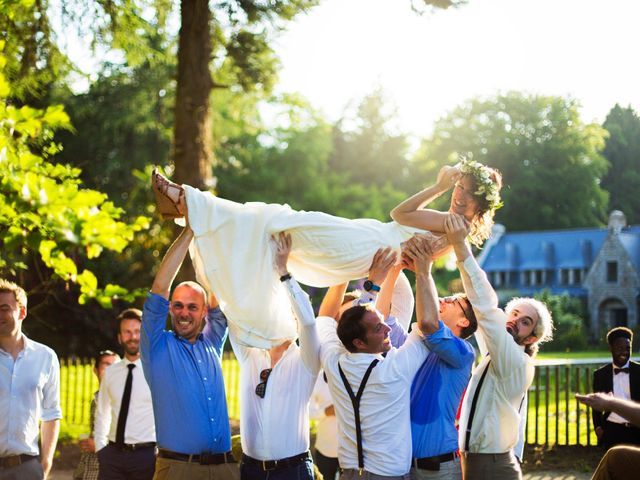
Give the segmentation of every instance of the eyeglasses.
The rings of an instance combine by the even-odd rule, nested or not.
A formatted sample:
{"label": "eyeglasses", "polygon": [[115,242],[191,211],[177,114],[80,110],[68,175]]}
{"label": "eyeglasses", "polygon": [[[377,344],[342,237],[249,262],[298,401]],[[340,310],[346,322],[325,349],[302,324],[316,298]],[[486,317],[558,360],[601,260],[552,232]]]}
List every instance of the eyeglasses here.
{"label": "eyeglasses", "polygon": [[266,387],[268,379],[272,370],[271,368],[267,368],[260,372],[260,384],[259,382],[255,389],[255,393],[261,398],[264,398],[266,393]]}
{"label": "eyeglasses", "polygon": [[455,297],[454,299],[454,303],[456,303],[460,308],[463,314],[466,319],[471,321],[473,317],[472,307],[469,301],[462,301],[459,297]]}

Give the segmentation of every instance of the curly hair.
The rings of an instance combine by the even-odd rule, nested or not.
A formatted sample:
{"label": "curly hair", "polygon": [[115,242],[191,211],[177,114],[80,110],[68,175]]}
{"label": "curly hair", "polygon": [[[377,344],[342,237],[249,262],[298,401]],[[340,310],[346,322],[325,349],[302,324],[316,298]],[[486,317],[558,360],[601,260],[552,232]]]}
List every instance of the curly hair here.
{"label": "curly hair", "polygon": [[[474,197],[478,203],[478,210],[474,216],[470,226],[469,242],[478,247],[481,247],[485,240],[490,237],[495,215],[496,207],[488,200],[484,194],[478,192],[478,182],[474,175],[468,174],[462,175],[470,180],[474,193]],[[486,166],[482,166],[489,171],[489,178],[497,187],[498,192],[502,187],[502,176],[498,170]]]}

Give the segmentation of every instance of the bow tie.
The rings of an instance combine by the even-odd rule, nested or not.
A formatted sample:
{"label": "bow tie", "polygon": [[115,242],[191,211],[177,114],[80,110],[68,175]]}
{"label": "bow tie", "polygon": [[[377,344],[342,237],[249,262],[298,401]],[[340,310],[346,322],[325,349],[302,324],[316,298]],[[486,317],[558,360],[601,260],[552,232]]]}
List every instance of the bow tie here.
{"label": "bow tie", "polygon": [[629,367],[621,368],[614,367],[614,374],[616,375],[623,372],[628,374],[629,372]]}

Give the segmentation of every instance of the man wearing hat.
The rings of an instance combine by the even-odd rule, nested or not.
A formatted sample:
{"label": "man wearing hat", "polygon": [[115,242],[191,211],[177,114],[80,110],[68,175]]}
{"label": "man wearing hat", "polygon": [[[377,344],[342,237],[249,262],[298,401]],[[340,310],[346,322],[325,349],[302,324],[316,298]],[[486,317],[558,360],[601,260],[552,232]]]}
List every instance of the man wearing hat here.
{"label": "man wearing hat", "polygon": [[[609,331],[606,338],[612,357],[612,362],[603,366],[593,373],[593,384],[594,392],[612,393],[617,398],[640,402],[640,363],[630,361],[633,333],[630,329],[623,327],[616,327]],[[594,409],[592,415],[595,432],[598,438],[598,444],[608,448],[618,444],[640,444],[640,429],[632,425],[629,420],[614,412],[601,412]]]}

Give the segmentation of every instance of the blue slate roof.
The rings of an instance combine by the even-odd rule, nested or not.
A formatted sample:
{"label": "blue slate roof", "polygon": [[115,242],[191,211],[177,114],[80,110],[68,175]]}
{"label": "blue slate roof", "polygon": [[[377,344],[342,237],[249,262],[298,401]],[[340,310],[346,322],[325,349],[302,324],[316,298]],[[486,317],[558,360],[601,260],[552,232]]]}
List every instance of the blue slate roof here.
{"label": "blue slate roof", "polygon": [[620,241],[629,255],[637,271],[640,272],[640,226],[632,226],[624,229],[619,236]]}
{"label": "blue slate roof", "polygon": [[[505,233],[486,255],[481,266],[486,272],[499,271],[512,271],[575,268],[589,268],[596,257],[608,233],[606,228],[581,229],[527,232],[519,232]],[[635,235],[630,235],[629,242],[636,251],[640,261],[640,244],[638,236],[640,232],[640,227],[631,227],[636,229]]]}

